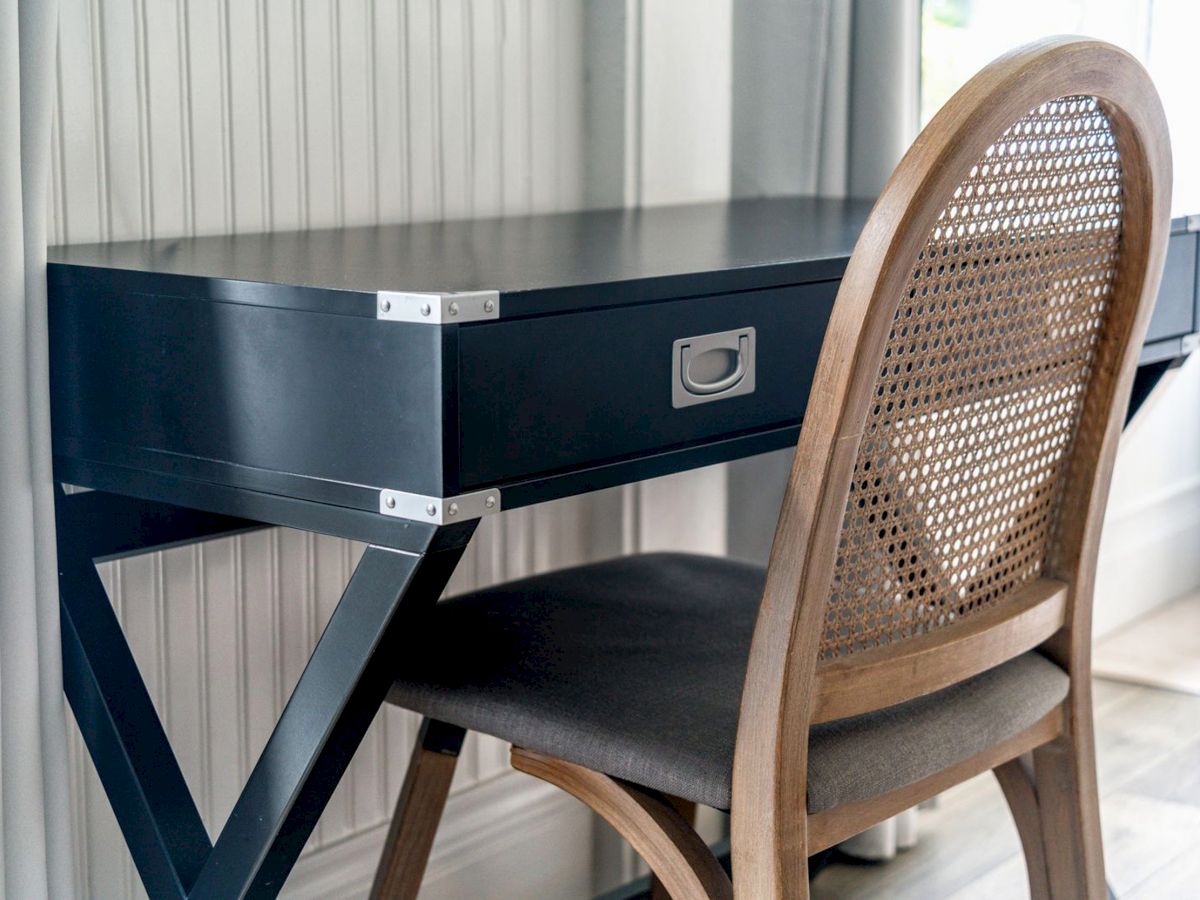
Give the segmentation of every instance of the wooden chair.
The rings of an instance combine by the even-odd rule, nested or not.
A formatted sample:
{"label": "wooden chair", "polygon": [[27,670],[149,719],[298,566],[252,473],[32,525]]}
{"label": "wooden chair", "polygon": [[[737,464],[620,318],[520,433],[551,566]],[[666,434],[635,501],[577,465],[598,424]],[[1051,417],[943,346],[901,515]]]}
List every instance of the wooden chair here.
{"label": "wooden chair", "polygon": [[[1105,896],[1090,700],[1091,609],[1098,541],[1122,418],[1161,271],[1169,225],[1170,159],[1162,108],[1147,74],[1129,54],[1097,41],[1055,38],[1022,48],[993,62],[953,97],[921,134],[886,186],[851,257],[827,330],[767,571],[723,559],[668,554],[637,556],[539,576],[438,604],[425,654],[403,664],[391,699],[426,716],[376,881],[374,896],[414,897],[466,727],[513,741],[512,765],[574,793],[626,836],[673,897],[806,897],[808,856],[980,772],[994,770],[1017,822],[1035,899]],[[688,801],[731,809],[733,884],[679,811]]]}

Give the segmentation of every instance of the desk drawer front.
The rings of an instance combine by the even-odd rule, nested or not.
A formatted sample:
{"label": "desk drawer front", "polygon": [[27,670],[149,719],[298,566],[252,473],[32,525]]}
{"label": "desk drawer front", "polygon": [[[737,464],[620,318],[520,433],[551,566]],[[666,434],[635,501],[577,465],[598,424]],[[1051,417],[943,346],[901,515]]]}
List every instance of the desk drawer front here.
{"label": "desk drawer front", "polygon": [[[468,326],[461,329],[459,373],[460,473],[464,489],[597,462],[633,457],[646,452],[729,434],[797,422],[801,417],[837,286],[836,281],[814,284]],[[680,404],[680,339],[695,339],[702,350],[682,359],[692,363],[692,387],[734,382],[711,400]],[[727,350],[729,372],[722,372],[721,351]],[[747,368],[742,381],[735,378],[739,366]]]}

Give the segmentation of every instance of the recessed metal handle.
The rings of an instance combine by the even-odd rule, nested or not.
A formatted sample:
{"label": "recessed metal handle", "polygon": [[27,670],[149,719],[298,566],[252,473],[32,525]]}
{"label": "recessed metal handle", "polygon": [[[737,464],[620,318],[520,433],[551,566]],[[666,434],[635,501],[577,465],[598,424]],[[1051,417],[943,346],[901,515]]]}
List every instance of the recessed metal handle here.
{"label": "recessed metal handle", "polygon": [[720,393],[734,387],[746,375],[749,352],[749,336],[744,334],[738,337],[736,368],[728,375],[711,382],[699,382],[693,379],[691,372],[693,362],[695,358],[692,354],[692,345],[685,344],[681,351],[681,377],[684,387],[691,393],[703,395]]}
{"label": "recessed metal handle", "polygon": [[672,406],[678,408],[749,393],[754,391],[755,330],[751,326],[729,331],[679,339],[674,342],[672,352]]}

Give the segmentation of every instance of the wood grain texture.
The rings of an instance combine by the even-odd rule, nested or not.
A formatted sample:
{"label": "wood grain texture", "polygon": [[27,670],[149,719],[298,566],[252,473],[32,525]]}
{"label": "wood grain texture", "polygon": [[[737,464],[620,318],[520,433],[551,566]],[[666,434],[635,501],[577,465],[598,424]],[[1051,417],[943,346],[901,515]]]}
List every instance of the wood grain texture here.
{"label": "wood grain texture", "polygon": [[[688,825],[695,829],[696,823],[697,804],[675,796],[665,795],[664,799],[674,808]],[[650,889],[650,900],[668,900],[670,893],[663,882],[656,876],[652,875]]]}
{"label": "wood grain texture", "polygon": [[1032,758],[1017,757],[993,768],[993,772],[1002,790],[1019,833],[1028,877],[1031,900],[1050,900],[1045,848],[1045,837],[1041,822],[1041,814],[1032,773]]}
{"label": "wood grain texture", "polygon": [[661,796],[586,768],[515,747],[511,756],[513,767],[556,785],[584,802],[618,831],[647,863],[670,896],[676,900],[715,900],[732,898],[733,892],[729,878],[709,849],[673,805]]}
{"label": "wood grain texture", "polygon": [[942,632],[928,633],[853,656],[817,665],[817,693],[811,722],[816,723],[856,715],[933,692],[972,677],[1041,644],[1064,626],[1068,585],[1049,579],[1040,579],[1026,585],[1005,602],[971,617],[966,623]]}
{"label": "wood grain texture", "polygon": [[[1192,773],[1200,774],[1197,738],[1200,733],[1200,697],[1095,679],[1094,686],[1098,760],[1107,879],[1117,897],[1144,900],[1190,896],[1200,872],[1200,860],[1195,851],[1200,841],[1200,791],[1186,789]],[[813,880],[811,895],[819,900],[926,900],[932,896],[949,900],[1028,900],[1030,892],[1020,833],[1012,824],[1013,814],[995,778],[985,773],[939,795],[935,805],[922,810],[920,843],[883,866],[832,864]]]}
{"label": "wood grain texture", "polygon": [[[370,893],[371,900],[415,900],[421,885],[432,846],[451,786],[464,735],[463,729],[450,729],[454,734],[449,742],[440,734],[447,727],[425,719],[412,753]],[[428,739],[431,729],[438,732],[439,741],[435,746]]]}
{"label": "wood grain texture", "polygon": [[[923,250],[958,189],[1006,130],[1033,110],[1064,97],[1097,97],[1118,146],[1123,181],[1119,273],[1109,286],[1104,328],[1095,350],[1069,463],[1063,469],[1060,508],[1068,511],[1051,529],[1044,573],[1070,585],[1065,627],[1047,646],[1077,685],[1088,685],[1091,584],[1097,539],[1121,416],[1161,271],[1169,223],[1170,161],[1161,106],[1145,71],[1130,55],[1097,41],[1049,39],[1010,53],[984,69],[945,105],[907,153],[885,188],[858,243],[843,280],[820,359],[774,544],[744,692],[735,760],[732,820],[734,873],[739,894],[760,899],[806,895],[805,859],[811,848],[804,809],[807,735],[818,697],[817,662],[855,467],[893,324]],[[1103,867],[1099,839],[1088,691],[1077,687],[1070,694],[1068,725],[1076,786],[1090,795],[1074,823],[1087,834],[1080,844],[1089,892],[1101,891]]]}

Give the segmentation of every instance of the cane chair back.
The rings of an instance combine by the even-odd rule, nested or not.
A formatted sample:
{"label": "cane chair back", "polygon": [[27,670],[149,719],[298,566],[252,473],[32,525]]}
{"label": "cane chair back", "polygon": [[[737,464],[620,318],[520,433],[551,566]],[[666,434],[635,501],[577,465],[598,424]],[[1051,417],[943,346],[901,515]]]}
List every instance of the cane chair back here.
{"label": "cane chair back", "polygon": [[838,659],[963,623],[976,613],[1005,603],[1042,572],[1061,509],[1067,469],[1116,278],[1123,211],[1121,163],[1109,119],[1095,97],[1063,97],[1041,105],[1008,128],[986,151],[941,211],[917,259],[893,317],[856,458],[819,648],[821,660]]}

